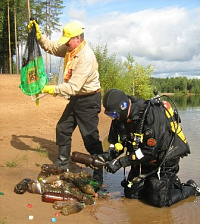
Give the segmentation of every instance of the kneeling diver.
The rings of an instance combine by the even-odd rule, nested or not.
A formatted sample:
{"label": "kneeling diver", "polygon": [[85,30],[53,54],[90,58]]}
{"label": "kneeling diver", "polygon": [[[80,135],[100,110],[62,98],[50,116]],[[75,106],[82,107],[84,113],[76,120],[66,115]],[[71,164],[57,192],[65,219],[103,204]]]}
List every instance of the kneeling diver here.
{"label": "kneeling diver", "polygon": [[[109,173],[114,173],[122,167],[132,166],[127,179],[121,182],[124,189],[125,197],[130,198],[142,199],[154,206],[158,207],[169,206],[186,198],[192,195],[200,195],[200,190],[194,181],[190,180],[186,183],[181,183],[177,175],[179,168],[179,162],[181,157],[187,156],[190,152],[189,146],[179,124],[180,120],[178,114],[173,111],[169,102],[161,100],[159,95],[147,101],[128,95],[121,91],[116,89],[111,89],[104,95],[103,102],[105,109],[105,114],[111,117],[112,119],[108,140],[111,145],[109,150],[98,156],[107,162],[106,169]],[[126,148],[125,156],[122,155]]]}

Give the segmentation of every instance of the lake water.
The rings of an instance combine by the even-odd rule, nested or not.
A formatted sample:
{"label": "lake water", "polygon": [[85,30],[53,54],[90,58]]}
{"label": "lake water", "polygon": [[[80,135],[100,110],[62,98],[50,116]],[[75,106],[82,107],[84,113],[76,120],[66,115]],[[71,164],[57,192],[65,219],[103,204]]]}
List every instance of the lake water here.
{"label": "lake water", "polygon": [[[123,189],[120,184],[124,176],[124,170],[120,169],[115,175],[104,172],[104,179],[105,183],[108,187],[108,192],[110,192],[109,198],[113,204],[113,213],[111,208],[107,208],[110,212],[111,219],[102,213],[106,211],[105,205],[100,208],[97,216],[102,223],[122,223],[127,224],[131,223],[141,224],[145,223],[172,224],[200,224],[200,196],[196,197],[192,196],[180,202],[175,204],[170,207],[158,208],[144,204],[138,200],[130,199],[126,199],[123,193]],[[191,152],[192,153],[180,160],[180,170],[178,175],[182,182],[186,182],[187,180],[192,179],[200,186],[200,96],[193,96],[189,97],[173,97],[178,109],[181,120],[181,126],[190,146]],[[128,173],[129,169],[127,167],[126,172]]]}

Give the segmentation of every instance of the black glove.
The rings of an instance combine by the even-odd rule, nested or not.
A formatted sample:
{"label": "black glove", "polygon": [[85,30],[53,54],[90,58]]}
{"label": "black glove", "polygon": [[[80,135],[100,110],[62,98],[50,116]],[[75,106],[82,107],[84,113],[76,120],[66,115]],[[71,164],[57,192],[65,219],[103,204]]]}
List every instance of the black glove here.
{"label": "black glove", "polygon": [[103,153],[104,154],[98,155],[104,159],[104,161],[113,161],[111,160],[115,159],[121,155],[124,151],[124,150],[119,151],[115,150],[115,147],[110,147],[110,148]]}
{"label": "black glove", "polygon": [[115,159],[113,160],[105,166],[105,168],[107,171],[108,172],[113,173],[113,174],[121,168],[122,166],[119,160]]}

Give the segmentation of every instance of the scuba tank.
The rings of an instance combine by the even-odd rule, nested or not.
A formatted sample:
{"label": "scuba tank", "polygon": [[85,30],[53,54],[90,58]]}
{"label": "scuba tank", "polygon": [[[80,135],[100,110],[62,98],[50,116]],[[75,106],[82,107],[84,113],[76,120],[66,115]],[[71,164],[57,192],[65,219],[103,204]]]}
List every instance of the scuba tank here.
{"label": "scuba tank", "polygon": [[170,122],[171,130],[179,136],[184,143],[187,143],[186,138],[183,133],[182,129],[179,124],[179,120],[178,115],[176,112],[176,110],[173,110],[169,102],[167,101],[162,101],[163,104],[165,109],[166,116],[169,118]]}

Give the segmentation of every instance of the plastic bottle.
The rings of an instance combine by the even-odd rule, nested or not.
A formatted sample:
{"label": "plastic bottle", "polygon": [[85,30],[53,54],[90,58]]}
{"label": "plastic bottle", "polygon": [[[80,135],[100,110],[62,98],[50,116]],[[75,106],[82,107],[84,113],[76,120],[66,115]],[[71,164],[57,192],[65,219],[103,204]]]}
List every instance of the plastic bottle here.
{"label": "plastic bottle", "polygon": [[54,203],[56,201],[78,201],[78,199],[75,195],[69,194],[56,193],[52,192],[46,192],[42,193],[42,201],[45,202]]}
{"label": "plastic bottle", "polygon": [[70,206],[73,204],[77,203],[77,201],[55,201],[53,205],[53,208],[57,210],[61,210],[63,207],[71,205]]}
{"label": "plastic bottle", "polygon": [[28,183],[28,192],[32,193],[41,194],[42,192],[42,186],[43,184],[36,180],[37,181],[32,181]]}
{"label": "plastic bottle", "polygon": [[43,164],[41,167],[41,172],[45,173],[49,175],[55,175],[63,173],[64,171],[63,169],[53,164]]}
{"label": "plastic bottle", "polygon": [[50,184],[56,181],[60,180],[61,175],[52,175],[50,176],[49,176],[43,179],[43,182],[47,184]]}
{"label": "plastic bottle", "polygon": [[78,152],[73,152],[71,157],[72,161],[77,162],[83,164],[87,165],[85,166],[101,167],[106,165],[106,163],[101,159],[97,156],[93,156],[86,154]]}
{"label": "plastic bottle", "polygon": [[74,185],[80,189],[83,193],[90,195],[94,195],[95,193],[94,188],[89,184],[85,183],[85,181],[81,178],[77,178],[73,180]]}
{"label": "plastic bottle", "polygon": [[61,213],[62,214],[65,216],[69,216],[68,215],[80,212],[82,209],[83,211],[84,205],[84,203],[80,203],[79,202],[69,205],[66,206],[62,208]]}
{"label": "plastic bottle", "polygon": [[104,161],[96,155],[97,156],[93,156],[93,159],[92,166],[97,167],[101,167],[106,165],[105,161]]}
{"label": "plastic bottle", "polygon": [[32,180],[30,178],[26,178],[24,179],[15,186],[14,191],[14,192],[18,194],[22,194],[26,192],[28,189],[28,185]]}
{"label": "plastic bottle", "polygon": [[72,188],[65,186],[64,186],[62,190],[64,194],[71,193],[76,196],[79,200],[79,201],[83,201],[86,205],[90,205],[94,204],[93,198],[88,195],[83,193],[79,190],[76,190]]}

